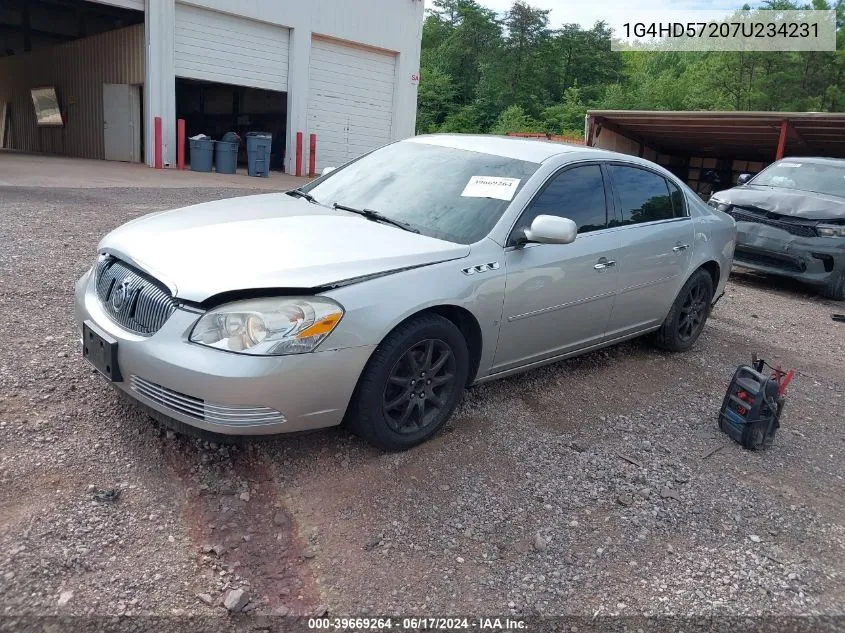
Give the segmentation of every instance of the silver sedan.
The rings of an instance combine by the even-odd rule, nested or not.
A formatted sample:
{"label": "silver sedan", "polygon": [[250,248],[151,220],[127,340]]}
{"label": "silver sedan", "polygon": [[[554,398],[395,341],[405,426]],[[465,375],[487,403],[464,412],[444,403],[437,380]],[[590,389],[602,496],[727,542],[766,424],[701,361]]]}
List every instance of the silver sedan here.
{"label": "silver sedan", "polygon": [[345,424],[368,441],[387,450],[405,450],[431,437],[451,416],[466,386],[492,380],[645,334],[667,351],[685,351],[695,343],[716,300],[723,292],[732,261],[736,232],[734,219],[705,204],[671,173],[643,159],[604,151],[531,140],[482,136],[437,135],[417,137],[382,147],[293,191],[223,200],[145,216],[116,229],[100,242],[98,262],[76,284],[76,313],[86,358],[117,388],[178,428],[233,435],[270,434]]}

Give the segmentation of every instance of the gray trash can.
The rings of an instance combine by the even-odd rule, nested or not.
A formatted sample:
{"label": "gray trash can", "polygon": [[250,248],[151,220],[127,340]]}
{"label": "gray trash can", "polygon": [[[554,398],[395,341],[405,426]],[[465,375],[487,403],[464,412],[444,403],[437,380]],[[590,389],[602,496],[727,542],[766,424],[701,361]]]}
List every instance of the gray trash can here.
{"label": "gray trash can", "polygon": [[235,174],[236,172],[238,149],[238,144],[234,142],[217,141],[215,144],[214,158],[215,156],[215,168],[217,173],[228,174]]}
{"label": "gray trash can", "polygon": [[214,141],[210,139],[190,139],[190,165],[192,171],[211,172],[214,155]]}
{"label": "gray trash can", "polygon": [[268,177],[269,173],[272,141],[272,134],[267,132],[248,132],[246,136],[246,144],[248,164],[248,176],[255,176]]}

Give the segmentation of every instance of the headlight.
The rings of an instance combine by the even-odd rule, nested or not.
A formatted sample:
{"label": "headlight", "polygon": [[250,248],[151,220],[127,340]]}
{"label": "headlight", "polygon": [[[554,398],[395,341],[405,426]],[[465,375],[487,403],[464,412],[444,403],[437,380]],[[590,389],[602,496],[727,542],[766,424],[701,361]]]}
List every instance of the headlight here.
{"label": "headlight", "polygon": [[732,205],[721,200],[717,198],[711,197],[708,202],[708,205],[722,212],[726,212],[730,209]]}
{"label": "headlight", "polygon": [[845,225],[838,225],[820,224],[816,226],[817,234],[822,237],[845,237]]}
{"label": "headlight", "polygon": [[241,301],[223,305],[208,312],[197,321],[190,335],[190,341],[222,350],[253,355],[284,355],[311,352],[330,334],[342,318],[344,311],[340,305],[329,299],[321,297],[280,297]]}

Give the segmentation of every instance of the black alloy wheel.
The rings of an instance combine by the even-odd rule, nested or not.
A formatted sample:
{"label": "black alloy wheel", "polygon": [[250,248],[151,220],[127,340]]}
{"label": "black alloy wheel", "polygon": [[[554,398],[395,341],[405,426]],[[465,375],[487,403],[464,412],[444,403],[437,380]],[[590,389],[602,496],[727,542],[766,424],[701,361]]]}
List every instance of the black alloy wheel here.
{"label": "black alloy wheel", "polygon": [[440,419],[442,411],[449,401],[455,386],[456,371],[454,354],[448,344],[438,339],[426,339],[418,343],[406,351],[393,366],[385,386],[382,403],[384,417],[391,429],[401,434],[416,433]]}
{"label": "black alloy wheel", "polygon": [[678,339],[685,343],[698,336],[709,313],[711,289],[705,282],[703,278],[699,278],[695,283],[690,286],[682,303],[677,324]]}
{"label": "black alloy wheel", "polygon": [[702,332],[711,310],[714,291],[714,280],[706,269],[700,268],[693,273],[681,289],[671,307],[661,327],[653,334],[652,339],[660,349],[675,352],[682,352],[691,348]]}
{"label": "black alloy wheel", "polygon": [[461,398],[468,379],[470,356],[466,341],[460,329],[450,320],[440,315],[429,313],[410,318],[391,331],[376,348],[362,373],[345,418],[345,422],[351,430],[377,447],[392,451],[409,449],[429,439],[447,422]]}

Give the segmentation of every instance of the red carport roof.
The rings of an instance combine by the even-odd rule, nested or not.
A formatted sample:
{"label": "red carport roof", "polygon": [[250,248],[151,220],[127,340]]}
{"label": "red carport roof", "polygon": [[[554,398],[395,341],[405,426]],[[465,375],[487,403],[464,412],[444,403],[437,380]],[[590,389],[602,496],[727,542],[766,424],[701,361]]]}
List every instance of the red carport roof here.
{"label": "red carport roof", "polygon": [[662,153],[684,156],[754,159],[768,161],[775,159],[782,122],[787,120],[787,134],[784,155],[805,155],[845,157],[845,113],[787,112],[669,111],[591,110],[587,113],[597,124],[649,146]]}

